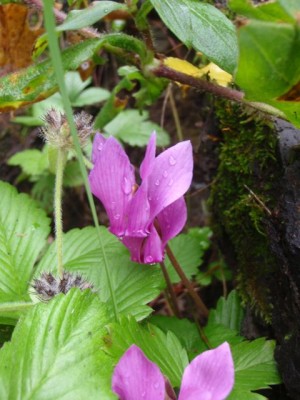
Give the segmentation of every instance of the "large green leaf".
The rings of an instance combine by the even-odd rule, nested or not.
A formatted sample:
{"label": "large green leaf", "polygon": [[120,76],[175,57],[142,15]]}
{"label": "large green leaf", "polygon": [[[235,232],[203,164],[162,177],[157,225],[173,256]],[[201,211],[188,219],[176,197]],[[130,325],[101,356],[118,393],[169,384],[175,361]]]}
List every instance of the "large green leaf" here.
{"label": "large green leaf", "polygon": [[284,112],[289,120],[297,126],[300,126],[299,104],[299,93],[300,71],[299,55],[300,49],[300,31],[298,26],[294,24],[259,21],[252,21],[239,30],[239,36],[240,56],[236,78],[236,83],[245,91],[247,100],[260,102],[264,102]]}
{"label": "large green leaf", "polygon": [[164,375],[166,375],[174,386],[179,386],[181,381],[182,374],[185,367],[188,363],[188,358],[186,352],[177,338],[172,332],[164,333],[156,327],[149,324],[145,327],[141,326],[133,319],[123,318],[120,323],[115,323],[110,326],[109,331],[109,336],[105,339],[107,350],[116,363],[127,349],[133,344],[135,344],[140,347],[147,357],[158,365]]}
{"label": "large green leaf", "polygon": [[253,4],[252,0],[229,0],[229,7],[234,11],[239,14],[246,16],[246,17],[260,20],[273,21],[284,22],[282,21],[288,22],[292,22],[293,19],[286,13],[278,2],[270,2],[258,4]]}
{"label": "large green leaf", "polygon": [[[3,111],[13,110],[25,105],[31,104],[37,101],[44,99],[54,93],[57,89],[57,85],[51,60],[47,60],[14,73],[9,74],[0,79],[0,109]],[[97,39],[90,39],[73,46],[62,52],[62,59],[65,70],[75,70],[85,61],[91,58],[96,50],[101,46],[101,40]]]}
{"label": "large green leaf", "polygon": [[25,194],[18,194],[15,188],[8,184],[0,181],[1,204],[0,213],[0,302],[4,302],[25,301],[29,299],[27,291],[34,265],[41,250],[46,245],[46,238],[50,230],[50,221],[43,210],[37,208],[36,203]]}
{"label": "large green leaf", "polygon": [[277,384],[281,382],[274,358],[274,353],[275,341],[266,341],[263,337],[252,342],[245,341],[231,347],[235,368],[235,385],[231,394],[229,395],[228,400],[242,400],[266,399],[265,397],[252,393],[252,391],[267,388],[271,385]]}
{"label": "large green leaf", "polygon": [[231,21],[224,16],[218,9],[209,4],[195,0],[150,0],[161,18],[167,26],[185,45],[203,53],[223,69],[232,74],[236,66],[238,53],[236,33],[235,28]]}
{"label": "large green leaf", "polygon": [[[155,298],[160,293],[161,275],[160,270],[156,266],[140,265],[131,262],[129,252],[123,245],[114,235],[110,234],[106,228],[101,227],[101,234],[106,257],[108,261],[110,274],[116,298],[119,313],[134,315],[138,319],[144,318],[152,311],[146,304]],[[77,229],[72,230],[64,235],[63,244],[63,258],[64,266],[67,270],[79,272],[94,284],[102,301],[108,302],[108,306],[110,310],[112,306],[104,266],[104,255],[99,246],[99,242],[95,228],[88,227],[81,230]],[[43,271],[56,271],[57,264],[55,243],[53,243],[37,267],[36,276]]]}
{"label": "large green leaf", "polygon": [[77,30],[89,26],[93,24],[107,15],[113,11],[123,9],[121,10],[126,10],[126,6],[112,1],[96,1],[89,7],[83,10],[74,10],[70,12],[64,22],[56,28],[56,31]]}
{"label": "large green leaf", "polygon": [[59,295],[50,302],[38,304],[23,318],[19,322],[14,332],[10,343],[6,343],[0,352],[0,399],[22,400],[26,399],[37,400],[80,400],[84,398],[107,400],[115,398],[110,389],[112,366],[111,360],[100,350],[101,339],[105,331],[104,327],[109,321],[104,307],[96,295],[88,291],[82,292],[77,289],[73,289],[66,295]]}

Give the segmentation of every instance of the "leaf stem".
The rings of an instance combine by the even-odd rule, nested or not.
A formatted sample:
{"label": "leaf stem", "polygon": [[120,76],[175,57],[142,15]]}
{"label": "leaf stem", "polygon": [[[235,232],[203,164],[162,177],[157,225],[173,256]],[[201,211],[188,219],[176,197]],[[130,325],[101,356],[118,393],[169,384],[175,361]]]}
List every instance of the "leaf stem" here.
{"label": "leaf stem", "polygon": [[166,246],[166,251],[169,258],[175,270],[179,276],[190,295],[199,309],[202,313],[204,317],[208,317],[209,311],[195,290],[192,284],[186,276],[184,272],[178,262],[169,245]]}
{"label": "leaf stem", "polygon": [[57,257],[57,269],[58,275],[61,279],[63,276],[63,234],[62,211],[62,203],[63,181],[63,177],[66,154],[64,149],[58,147],[57,151],[56,172],[55,184],[54,205],[55,232],[56,241]]}
{"label": "leaf stem", "polygon": [[55,22],[53,10],[53,0],[44,0],[44,17],[46,30],[48,35],[49,49],[57,82],[59,87],[63,102],[65,111],[77,156],[82,174],[93,219],[96,229],[100,247],[103,255],[103,265],[105,272],[109,291],[111,298],[114,315],[116,320],[118,320],[118,312],[116,298],[109,272],[109,266],[101,234],[95,206],[89,185],[86,168],[84,164],[83,156],[77,134],[76,126],[74,121],[73,114],[64,79],[64,70],[57,37],[55,30]]}
{"label": "leaf stem", "polygon": [[171,302],[170,303],[172,309],[176,317],[180,318],[180,312],[178,307],[176,295],[175,295],[173,286],[171,281],[166,267],[163,261],[161,261],[160,264],[165,281],[166,281],[167,287]]}

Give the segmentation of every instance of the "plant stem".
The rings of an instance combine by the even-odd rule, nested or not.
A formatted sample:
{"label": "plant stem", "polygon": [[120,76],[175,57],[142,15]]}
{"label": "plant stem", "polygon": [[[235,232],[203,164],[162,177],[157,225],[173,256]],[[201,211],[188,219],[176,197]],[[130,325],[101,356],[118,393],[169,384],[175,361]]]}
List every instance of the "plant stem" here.
{"label": "plant stem", "polygon": [[199,309],[202,313],[204,317],[208,317],[209,311],[195,290],[192,284],[186,276],[184,272],[180,266],[169,245],[166,246],[166,251],[169,258],[175,270],[179,276],[190,295]]}
{"label": "plant stem", "polygon": [[161,261],[160,264],[164,277],[165,281],[166,281],[167,287],[171,302],[170,303],[172,309],[176,317],[180,318],[180,313],[177,302],[176,296],[174,292],[174,289],[167,270],[165,265],[163,261]]}
{"label": "plant stem", "polygon": [[92,194],[89,186],[86,168],[84,164],[83,157],[77,133],[76,126],[74,121],[73,114],[64,79],[64,70],[60,51],[58,43],[58,39],[55,30],[55,23],[53,11],[53,0],[44,0],[44,15],[45,25],[48,36],[49,49],[55,74],[62,98],[66,115],[80,167],[81,172],[83,177],[89,203],[97,233],[99,243],[103,256],[103,268],[104,268],[112,304],[115,319],[118,320],[118,313],[116,297],[109,271],[109,266],[101,234],[95,206]]}
{"label": "plant stem", "polygon": [[174,121],[175,123],[178,140],[179,141],[183,141],[184,139],[179,117],[175,101],[172,90],[172,86],[169,93],[169,99],[172,112]]}
{"label": "plant stem", "polygon": [[63,235],[62,212],[62,201],[63,181],[63,177],[65,161],[65,157],[66,155],[63,149],[59,148],[57,152],[56,171],[55,185],[54,204],[55,231],[56,240],[57,256],[57,267],[58,275],[61,279],[63,276]]}

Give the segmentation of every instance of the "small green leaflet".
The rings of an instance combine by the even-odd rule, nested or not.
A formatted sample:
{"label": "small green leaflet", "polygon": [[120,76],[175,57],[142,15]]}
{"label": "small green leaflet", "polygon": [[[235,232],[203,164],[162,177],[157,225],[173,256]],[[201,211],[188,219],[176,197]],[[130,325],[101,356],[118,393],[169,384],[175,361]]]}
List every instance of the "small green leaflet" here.
{"label": "small green leaflet", "polygon": [[88,7],[82,10],[74,10],[70,12],[65,20],[61,25],[57,26],[56,31],[60,32],[68,30],[76,30],[84,28],[92,25],[113,11],[120,10],[126,10],[127,8],[125,5],[117,3],[113,1],[95,1]]}

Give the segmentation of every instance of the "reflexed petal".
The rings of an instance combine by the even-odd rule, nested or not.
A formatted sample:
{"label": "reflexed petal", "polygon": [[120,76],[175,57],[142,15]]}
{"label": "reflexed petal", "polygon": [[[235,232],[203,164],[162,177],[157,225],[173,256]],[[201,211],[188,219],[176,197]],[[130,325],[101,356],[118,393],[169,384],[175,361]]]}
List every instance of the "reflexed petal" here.
{"label": "reflexed petal", "polygon": [[215,349],[206,351],[195,358],[185,369],[183,376],[181,388],[178,400],[223,400],[228,396],[232,389],[234,384],[234,367],[229,344],[226,342]]}
{"label": "reflexed petal", "polygon": [[98,157],[103,149],[105,143],[107,139],[102,135],[98,133],[96,133],[96,134],[93,141],[92,156],[92,162],[95,163]]}
{"label": "reflexed petal", "polygon": [[147,146],[145,156],[141,164],[140,169],[140,175],[143,180],[147,178],[150,173],[151,173],[155,158],[156,146],[156,133],[152,132],[150,139]]}
{"label": "reflexed petal", "polygon": [[150,204],[150,221],[152,221],[163,209],[183,196],[189,187],[192,179],[193,166],[192,147],[190,141],[184,141],[168,149],[162,153],[155,159],[152,171],[148,178],[148,196]]}
{"label": "reflexed petal", "polygon": [[145,239],[146,238],[140,237],[132,237],[124,236],[123,240],[122,241],[125,246],[129,249],[131,256],[131,260],[135,262],[142,263],[141,258],[141,252],[143,243]]}
{"label": "reflexed petal", "polygon": [[165,385],[164,378],[157,365],[147,359],[142,351],[136,345],[132,345],[121,358],[115,368],[112,379],[112,391],[118,395],[120,400],[164,400],[165,392]]}
{"label": "reflexed petal", "polygon": [[138,189],[128,206],[128,222],[127,229],[125,235],[136,237],[146,237],[149,233],[149,228],[148,230],[149,223],[150,207],[148,199],[147,184],[146,180]]}
{"label": "reflexed petal", "polygon": [[168,206],[160,212],[157,216],[157,218],[160,230],[160,234],[162,241],[162,245],[164,248],[168,241],[177,235],[183,228],[186,222],[187,218],[187,210],[185,200],[183,196],[177,200],[173,203]]}
{"label": "reflexed petal", "polygon": [[160,262],[164,259],[164,252],[161,239],[156,229],[153,224],[150,227],[150,234],[145,240],[143,244],[142,253],[142,258],[141,262],[147,264],[151,264],[155,263]]}
{"label": "reflexed petal", "polygon": [[132,197],[132,188],[135,183],[134,171],[126,154],[120,144],[112,136],[106,141],[96,157],[94,167],[89,175],[89,180],[92,193],[103,203],[110,220],[110,231],[119,237],[124,235],[127,222],[127,217],[126,213],[128,204]]}

